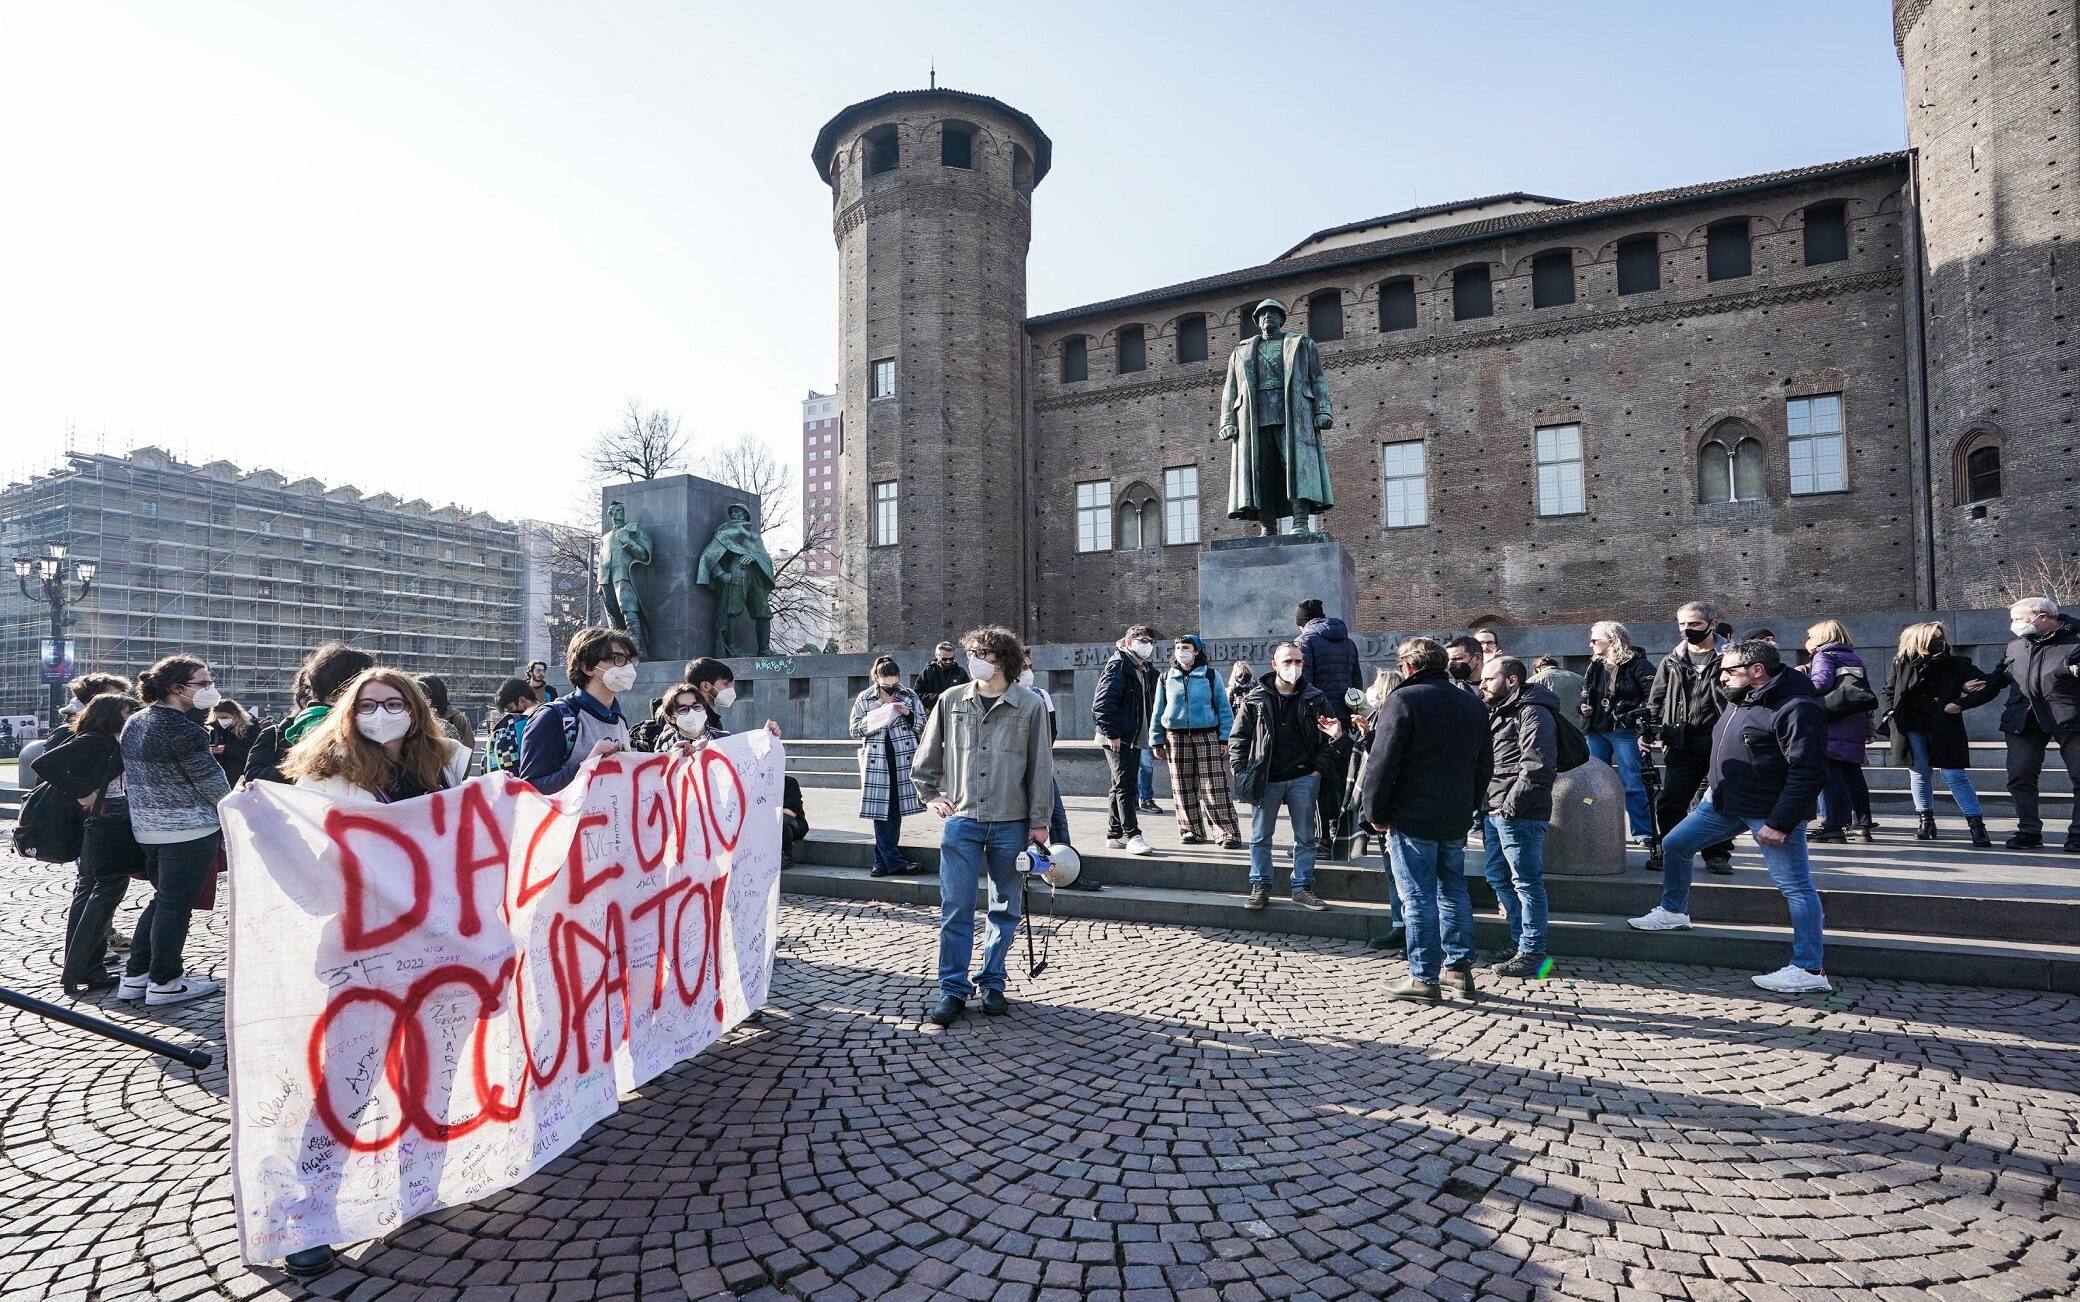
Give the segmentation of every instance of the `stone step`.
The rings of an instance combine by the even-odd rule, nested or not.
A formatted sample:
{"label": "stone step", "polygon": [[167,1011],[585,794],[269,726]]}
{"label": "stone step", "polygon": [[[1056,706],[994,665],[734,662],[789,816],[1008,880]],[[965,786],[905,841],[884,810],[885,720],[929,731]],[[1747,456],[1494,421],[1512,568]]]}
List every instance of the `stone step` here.
{"label": "stone step", "polygon": [[[2046,890],[2043,898],[1988,895],[1965,888],[1941,894],[1823,888],[1822,903],[1830,928],[1921,936],[2051,943],[2080,942],[2080,894],[2068,899]],[[1174,850],[1144,858],[1100,850],[1081,854],[1083,871],[1106,886],[1221,899],[1240,899],[1247,892],[1247,851],[1187,855]],[[1697,873],[1693,880],[1693,915],[1731,924],[1783,925],[1786,917],[1782,895],[1763,875],[1752,852],[1737,862],[1735,880]],[[1549,904],[1553,912],[1623,918],[1643,914],[1659,902],[1660,877],[1634,868],[1622,874],[1546,877]],[[1389,896],[1389,874],[1376,864],[1322,861],[1316,865],[1316,892],[1325,899],[1364,908],[1384,908]],[[813,834],[796,848],[800,861],[862,876],[871,863],[871,842],[826,840]],[[1495,897],[1478,867],[1478,847],[1469,849],[1469,889],[1478,907],[1493,910]],[[924,881],[936,883],[938,849],[906,845],[904,854],[930,870]],[[1283,894],[1289,880],[1289,854],[1279,853],[1274,892]],[[1855,851],[1859,847],[1822,847],[1821,860]],[[2080,885],[2080,865],[2075,865],[2075,885]]]}
{"label": "stone step", "polygon": [[[2080,946],[1946,938],[1829,928],[1826,959],[1830,975],[2080,993]],[[1343,902],[1324,912],[1308,911],[1279,898],[1261,912],[1247,910],[1240,895],[1122,885],[1096,893],[1036,891],[1031,898],[1035,919],[1043,929],[1055,918],[1105,920],[1202,928],[1239,937],[1270,933],[1366,940],[1385,933],[1391,925],[1384,904]],[[1550,951],[1561,961],[1558,978],[1565,979],[1564,959],[1578,957],[1773,970],[1788,958],[1788,931],[1784,925],[1707,922],[1682,932],[1638,933],[1614,915],[1554,913],[1549,930]],[[782,890],[801,895],[910,904],[936,913],[939,902],[936,879],[927,877],[873,879],[852,868],[802,863],[783,874]],[[1506,943],[1501,922],[1490,905],[1476,920],[1476,945],[1498,950]],[[930,938],[920,933],[919,965],[931,967]],[[1382,981],[1399,975],[1399,967],[1383,952]],[[1050,960],[1056,966],[1075,962],[1074,954],[1056,950]],[[1482,978],[1483,985],[1500,985],[1500,979]],[[1013,962],[1023,962],[1021,946]]]}

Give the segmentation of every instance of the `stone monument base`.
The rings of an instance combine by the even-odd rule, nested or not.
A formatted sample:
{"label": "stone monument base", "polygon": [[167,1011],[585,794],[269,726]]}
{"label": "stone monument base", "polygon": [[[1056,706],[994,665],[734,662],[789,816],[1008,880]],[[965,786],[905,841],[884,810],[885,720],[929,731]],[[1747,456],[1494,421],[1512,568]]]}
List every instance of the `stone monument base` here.
{"label": "stone monument base", "polygon": [[1207,639],[1287,638],[1295,634],[1294,606],[1305,598],[1320,598],[1326,615],[1353,623],[1357,588],[1354,559],[1342,545],[1323,533],[1301,533],[1267,537],[1213,541],[1199,556],[1200,632]]}

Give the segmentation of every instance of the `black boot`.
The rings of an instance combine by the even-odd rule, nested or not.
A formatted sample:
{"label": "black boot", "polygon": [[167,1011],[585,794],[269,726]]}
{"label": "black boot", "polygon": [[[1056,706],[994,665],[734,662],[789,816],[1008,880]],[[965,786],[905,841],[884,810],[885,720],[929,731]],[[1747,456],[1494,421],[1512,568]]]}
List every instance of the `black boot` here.
{"label": "black boot", "polygon": [[1974,816],[1967,819],[1968,827],[1970,831],[1970,842],[1973,847],[1986,848],[1993,846],[1993,842],[1985,826],[1983,818]]}
{"label": "black boot", "polygon": [[1937,839],[1937,830],[1935,818],[1932,812],[1921,812],[1918,816],[1918,827],[1915,835],[1917,840],[1931,841]]}

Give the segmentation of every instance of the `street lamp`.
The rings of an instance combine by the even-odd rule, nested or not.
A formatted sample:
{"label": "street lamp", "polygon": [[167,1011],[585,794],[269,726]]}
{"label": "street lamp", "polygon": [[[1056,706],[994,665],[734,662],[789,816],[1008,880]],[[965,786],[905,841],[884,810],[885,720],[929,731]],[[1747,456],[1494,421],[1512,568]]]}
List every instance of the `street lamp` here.
{"label": "street lamp", "polygon": [[[42,597],[51,613],[51,636],[55,648],[61,655],[64,647],[68,605],[85,600],[99,566],[93,561],[73,560],[70,581],[63,572],[68,550],[63,543],[47,543],[43,556],[15,556],[13,565],[22,595],[34,601],[39,594],[29,589],[32,574],[39,580]],[[50,683],[49,689],[50,730],[57,728],[63,701],[64,687],[62,683]],[[70,593],[67,582],[78,582],[79,589],[76,595]]]}

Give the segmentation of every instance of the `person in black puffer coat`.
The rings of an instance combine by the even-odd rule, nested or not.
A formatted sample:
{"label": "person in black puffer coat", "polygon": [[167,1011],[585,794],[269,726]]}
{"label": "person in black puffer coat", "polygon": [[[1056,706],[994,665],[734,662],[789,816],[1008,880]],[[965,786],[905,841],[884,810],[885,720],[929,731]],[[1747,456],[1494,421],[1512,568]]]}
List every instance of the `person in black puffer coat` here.
{"label": "person in black puffer coat", "polygon": [[1979,798],[1967,770],[1970,764],[1969,742],[1963,715],[1970,695],[1964,685],[1984,678],[1973,663],[1950,649],[1942,622],[1914,624],[1903,630],[1880,697],[1878,720],[1889,728],[1890,763],[1910,769],[1910,792],[1918,819],[1917,839],[1934,840],[1937,832],[1932,799],[1931,771],[1940,772],[1959,810],[1967,818],[1975,844],[1991,845],[1984,827]]}

